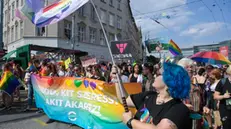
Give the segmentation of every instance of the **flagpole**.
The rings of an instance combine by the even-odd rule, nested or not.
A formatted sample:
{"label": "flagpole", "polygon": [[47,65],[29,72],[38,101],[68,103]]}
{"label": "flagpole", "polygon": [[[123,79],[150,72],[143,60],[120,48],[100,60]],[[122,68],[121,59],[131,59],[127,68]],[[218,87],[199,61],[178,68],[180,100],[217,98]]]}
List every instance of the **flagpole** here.
{"label": "flagpole", "polygon": [[[107,36],[102,22],[100,18],[99,14],[93,1],[94,0],[90,0],[95,11],[99,21],[101,27],[105,38],[106,42],[109,52],[110,56],[112,60],[113,65],[115,66],[116,64],[113,57],[112,52],[110,48],[109,42]],[[130,112],[129,111],[126,100],[126,96],[124,92],[123,84],[120,77],[118,73],[116,75],[118,80],[119,88],[121,95],[124,108],[126,112]]]}

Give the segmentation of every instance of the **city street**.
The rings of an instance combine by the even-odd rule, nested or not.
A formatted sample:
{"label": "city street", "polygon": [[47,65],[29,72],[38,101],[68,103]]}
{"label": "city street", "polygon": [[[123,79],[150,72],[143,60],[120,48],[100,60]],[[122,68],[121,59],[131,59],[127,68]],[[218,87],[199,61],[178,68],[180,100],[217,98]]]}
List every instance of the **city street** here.
{"label": "city street", "polygon": [[24,110],[26,106],[26,102],[24,101],[22,101],[26,99],[26,92],[21,90],[22,102],[15,102],[11,110],[7,111],[8,110],[0,111],[0,129],[82,129],[78,127],[77,126],[59,122],[55,122],[50,124],[46,124],[46,122],[48,119],[46,115],[42,113],[36,113],[37,109],[35,108],[28,112],[23,112],[23,108]]}

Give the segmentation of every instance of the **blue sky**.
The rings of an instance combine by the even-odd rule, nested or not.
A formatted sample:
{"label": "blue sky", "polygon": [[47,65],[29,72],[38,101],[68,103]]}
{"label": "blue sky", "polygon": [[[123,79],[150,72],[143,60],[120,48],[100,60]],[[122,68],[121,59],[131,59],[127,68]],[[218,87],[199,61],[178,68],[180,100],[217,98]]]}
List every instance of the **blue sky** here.
{"label": "blue sky", "polygon": [[[231,39],[231,0],[214,0],[203,0],[208,7],[205,6],[201,0],[131,0],[131,4],[134,16],[136,20],[137,25],[141,26],[143,34],[143,39],[148,38],[165,37],[174,40],[181,48],[185,48],[190,47],[194,45],[207,44],[217,43],[226,40]],[[171,7],[185,4],[191,2],[195,2],[194,3],[179,7],[162,11],[156,12],[152,12],[154,11]],[[168,30],[153,21],[149,17],[156,19],[161,23],[168,28]],[[220,8],[222,9],[224,16],[226,22],[224,22]],[[171,17],[167,19],[166,15]],[[208,10],[211,9],[212,13]],[[215,21],[212,15],[214,15]],[[219,5],[218,7],[217,2]]]}

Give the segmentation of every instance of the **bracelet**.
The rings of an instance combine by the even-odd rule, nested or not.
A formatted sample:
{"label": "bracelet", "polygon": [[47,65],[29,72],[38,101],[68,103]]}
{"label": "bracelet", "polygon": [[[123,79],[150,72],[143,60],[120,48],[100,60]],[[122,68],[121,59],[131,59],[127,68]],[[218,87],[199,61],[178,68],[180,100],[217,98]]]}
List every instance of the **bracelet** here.
{"label": "bracelet", "polygon": [[133,119],[134,121],[134,118],[130,118],[132,119],[129,119],[127,123],[127,127],[130,127],[128,128],[132,129],[132,123],[131,123]]}

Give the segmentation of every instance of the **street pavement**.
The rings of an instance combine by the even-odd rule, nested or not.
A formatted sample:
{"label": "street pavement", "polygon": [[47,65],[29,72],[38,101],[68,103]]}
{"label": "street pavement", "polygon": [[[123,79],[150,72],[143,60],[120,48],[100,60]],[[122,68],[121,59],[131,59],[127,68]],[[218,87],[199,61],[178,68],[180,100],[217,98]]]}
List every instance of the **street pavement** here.
{"label": "street pavement", "polygon": [[27,102],[23,100],[27,99],[26,98],[26,92],[24,91],[19,92],[21,93],[22,98],[21,102],[15,100],[11,110],[1,110],[0,108],[0,129],[81,129],[81,128],[74,125],[71,125],[66,123],[58,122],[54,122],[50,124],[46,124],[46,121],[48,121],[48,117],[43,113],[37,113],[37,108],[36,110],[35,105],[30,112],[24,112],[22,111],[26,108]]}

